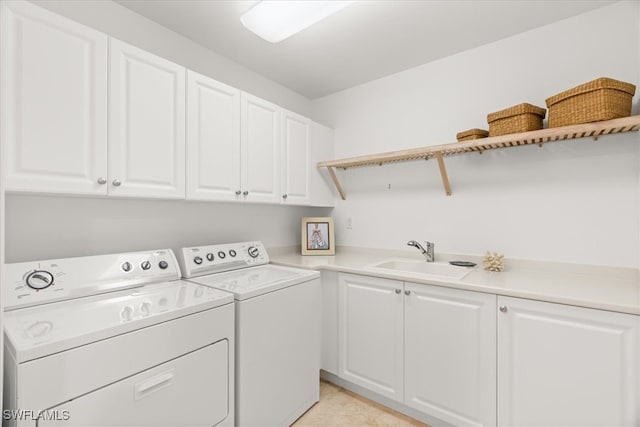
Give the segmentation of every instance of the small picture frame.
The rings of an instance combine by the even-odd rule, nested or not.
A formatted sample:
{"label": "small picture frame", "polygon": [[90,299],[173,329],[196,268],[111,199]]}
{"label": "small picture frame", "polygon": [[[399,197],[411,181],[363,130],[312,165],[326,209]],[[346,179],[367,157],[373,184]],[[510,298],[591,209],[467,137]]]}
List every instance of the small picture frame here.
{"label": "small picture frame", "polygon": [[303,217],[301,223],[301,243],[302,255],[335,255],[334,223],[332,217]]}

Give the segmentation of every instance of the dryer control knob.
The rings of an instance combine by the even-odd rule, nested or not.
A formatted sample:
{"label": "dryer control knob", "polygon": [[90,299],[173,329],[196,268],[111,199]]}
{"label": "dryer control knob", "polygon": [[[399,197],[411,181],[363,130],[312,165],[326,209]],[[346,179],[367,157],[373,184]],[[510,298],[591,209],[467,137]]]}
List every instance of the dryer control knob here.
{"label": "dryer control knob", "polygon": [[226,253],[224,251],[220,251],[218,252],[218,256],[220,259],[224,259],[226,257]]}
{"label": "dryer control knob", "polygon": [[50,272],[42,270],[37,270],[32,272],[26,277],[25,281],[28,286],[33,289],[38,290],[47,288],[52,285],[54,281],[54,277]]}
{"label": "dryer control knob", "polygon": [[235,250],[231,249],[230,251],[229,249],[229,255],[232,257],[236,257],[237,254]]}
{"label": "dryer control knob", "polygon": [[214,254],[212,253],[207,253],[206,257],[208,261],[213,261],[214,259]]}
{"label": "dryer control knob", "polygon": [[200,256],[195,256],[193,260],[195,264],[199,265],[202,264],[203,260]]}
{"label": "dryer control knob", "polygon": [[259,254],[259,249],[253,246],[252,246],[248,248],[248,253],[252,258],[256,258]]}
{"label": "dryer control knob", "polygon": [[149,270],[151,267],[151,262],[147,260],[142,262],[141,265],[142,270]]}
{"label": "dryer control knob", "polygon": [[133,265],[129,262],[124,262],[121,266],[121,267],[124,272],[128,272],[132,270],[133,269]]}
{"label": "dryer control knob", "polygon": [[164,270],[164,269],[168,268],[168,264],[167,261],[163,260],[159,262],[159,268]]}

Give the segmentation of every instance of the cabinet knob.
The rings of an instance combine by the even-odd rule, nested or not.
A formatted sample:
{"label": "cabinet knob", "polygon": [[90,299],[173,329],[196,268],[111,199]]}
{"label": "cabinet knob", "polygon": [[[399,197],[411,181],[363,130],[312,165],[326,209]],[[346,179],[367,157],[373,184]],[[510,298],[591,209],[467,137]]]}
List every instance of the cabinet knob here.
{"label": "cabinet knob", "polygon": [[506,313],[508,311],[507,306],[500,306],[499,309],[502,313]]}
{"label": "cabinet knob", "polygon": [[288,195],[287,194],[283,194],[282,197],[283,199],[287,199]]}
{"label": "cabinet knob", "polygon": [[234,193],[238,196],[242,194],[241,190],[238,190]]}
{"label": "cabinet knob", "polygon": [[248,191],[244,191],[242,194],[245,196],[246,196],[250,193]]}
{"label": "cabinet knob", "polygon": [[112,182],[112,185],[117,187],[120,186],[121,186],[122,182],[120,180],[116,179]]}
{"label": "cabinet knob", "polygon": [[104,177],[100,177],[97,179],[97,183],[100,185],[103,185],[107,183],[107,181]]}
{"label": "cabinet knob", "polygon": [[405,289],[404,294],[408,296],[409,294],[410,296],[411,292],[410,290],[406,290]]}
{"label": "cabinet knob", "polygon": [[401,292],[401,289],[395,289],[395,293],[398,294],[402,293]]}

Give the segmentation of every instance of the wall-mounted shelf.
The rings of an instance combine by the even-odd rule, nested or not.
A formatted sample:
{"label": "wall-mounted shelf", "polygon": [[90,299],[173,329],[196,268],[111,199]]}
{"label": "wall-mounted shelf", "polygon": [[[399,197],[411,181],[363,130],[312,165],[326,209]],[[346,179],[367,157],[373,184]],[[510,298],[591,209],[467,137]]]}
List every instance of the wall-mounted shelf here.
{"label": "wall-mounted shelf", "polygon": [[527,132],[491,137],[463,142],[458,142],[403,150],[329,161],[318,162],[317,167],[327,169],[342,199],[347,199],[344,191],[335,173],[335,168],[347,169],[355,167],[379,165],[390,163],[436,158],[438,163],[446,194],[451,196],[451,189],[443,157],[448,156],[473,152],[481,153],[488,150],[508,148],[526,145],[537,144],[541,146],[545,143],[591,137],[596,141],[599,136],[634,131],[638,131],[640,127],[640,115],[604,121]]}

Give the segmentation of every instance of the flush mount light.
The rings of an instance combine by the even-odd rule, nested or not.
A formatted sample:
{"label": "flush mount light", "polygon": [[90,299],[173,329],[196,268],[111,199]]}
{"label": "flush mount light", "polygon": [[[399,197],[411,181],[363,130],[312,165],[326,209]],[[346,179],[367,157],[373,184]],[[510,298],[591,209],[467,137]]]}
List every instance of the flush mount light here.
{"label": "flush mount light", "polygon": [[277,43],[335,13],[354,2],[352,1],[345,1],[283,0],[263,0],[241,16],[241,21],[245,27],[262,38],[272,43]]}

